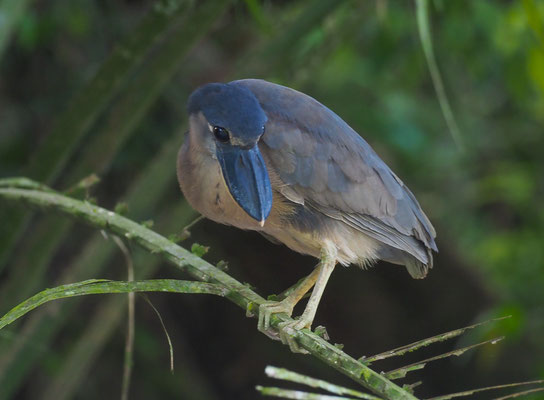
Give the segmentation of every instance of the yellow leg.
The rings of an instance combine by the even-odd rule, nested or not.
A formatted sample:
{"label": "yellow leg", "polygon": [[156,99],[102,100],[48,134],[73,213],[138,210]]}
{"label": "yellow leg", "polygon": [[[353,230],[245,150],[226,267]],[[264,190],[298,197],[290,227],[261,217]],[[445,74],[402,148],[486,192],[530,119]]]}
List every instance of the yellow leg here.
{"label": "yellow leg", "polygon": [[327,253],[322,259],[320,270],[313,291],[302,315],[291,327],[292,329],[299,330],[305,328],[311,328],[312,323],[314,318],[320,301],[327,283],[334,269],[336,262],[336,258],[330,258]]}
{"label": "yellow leg", "polygon": [[280,302],[266,302],[259,307],[259,316],[258,329],[273,339],[277,339],[277,333],[270,331],[270,318],[272,314],[280,313],[284,313],[291,316],[294,307],[307,292],[315,285],[307,305],[303,313],[300,318],[294,321],[281,323],[279,327],[279,338],[284,344],[288,344],[293,352],[303,353],[307,353],[305,350],[300,348],[294,339],[293,332],[302,329],[311,327],[314,318],[320,301],[329,278],[336,264],[336,248],[332,243],[328,243],[323,248],[321,252],[321,259],[319,265],[315,268],[293,292]]}
{"label": "yellow leg", "polygon": [[277,339],[277,337],[269,335],[270,318],[272,314],[279,313],[285,313],[290,316],[291,316],[294,307],[300,300],[314,285],[320,273],[321,267],[321,262],[301,283],[300,285],[283,300],[280,302],[267,302],[262,304],[259,308],[259,316],[258,329],[269,336]]}

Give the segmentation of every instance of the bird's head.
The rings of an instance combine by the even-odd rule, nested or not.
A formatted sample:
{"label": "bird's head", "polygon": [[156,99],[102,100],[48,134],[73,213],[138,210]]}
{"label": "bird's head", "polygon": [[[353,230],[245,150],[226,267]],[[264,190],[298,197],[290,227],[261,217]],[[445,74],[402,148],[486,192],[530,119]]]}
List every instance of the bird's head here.
{"label": "bird's head", "polygon": [[247,214],[263,225],[270,212],[272,205],[272,190],[266,166],[257,144],[263,134],[267,118],[257,99],[248,88],[234,84],[210,83],[199,88],[192,93],[188,101],[188,111],[190,118],[190,131],[195,139],[207,143],[206,147],[215,155],[220,165],[226,185],[233,198]]}

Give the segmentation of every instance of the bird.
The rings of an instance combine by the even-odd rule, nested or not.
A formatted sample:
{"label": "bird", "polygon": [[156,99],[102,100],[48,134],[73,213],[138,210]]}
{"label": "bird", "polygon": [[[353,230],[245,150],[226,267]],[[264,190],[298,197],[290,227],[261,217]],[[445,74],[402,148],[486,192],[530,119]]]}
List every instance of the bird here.
{"label": "bird", "polygon": [[[337,263],[344,266],[352,264],[365,268],[380,260],[405,266],[412,278],[423,279],[433,264],[433,253],[438,251],[435,241],[436,232],[411,191],[385,163],[362,137],[334,112],[310,96],[291,88],[259,79],[244,79],[225,83],[208,83],[197,88],[188,98],[187,107],[189,128],[178,154],[177,165],[178,181],[184,196],[191,206],[208,219],[245,230],[256,231],[275,242],[282,243],[296,252],[317,257],[319,262],[315,269],[282,301],[268,301],[259,306],[259,330],[288,344],[294,352],[304,352],[286,332],[310,329],[327,282]],[[271,331],[270,316],[281,312],[291,316],[295,305],[313,288],[310,297],[300,318],[280,324],[280,334]]]}

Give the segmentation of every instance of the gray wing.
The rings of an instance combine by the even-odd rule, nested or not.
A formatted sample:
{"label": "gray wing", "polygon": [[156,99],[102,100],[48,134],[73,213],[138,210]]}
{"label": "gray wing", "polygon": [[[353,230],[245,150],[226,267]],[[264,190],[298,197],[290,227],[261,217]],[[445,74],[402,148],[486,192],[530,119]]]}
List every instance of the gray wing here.
{"label": "gray wing", "polygon": [[263,139],[271,162],[286,185],[281,191],[290,200],[310,206],[322,213],[339,220],[391,247],[386,248],[381,258],[406,265],[413,277],[423,277],[432,265],[431,249],[437,251],[434,239],[436,235],[434,229],[411,192],[378,156],[368,144],[336,114],[313,98],[292,89],[260,80],[247,79],[235,82],[248,88],[255,94],[268,117]]}

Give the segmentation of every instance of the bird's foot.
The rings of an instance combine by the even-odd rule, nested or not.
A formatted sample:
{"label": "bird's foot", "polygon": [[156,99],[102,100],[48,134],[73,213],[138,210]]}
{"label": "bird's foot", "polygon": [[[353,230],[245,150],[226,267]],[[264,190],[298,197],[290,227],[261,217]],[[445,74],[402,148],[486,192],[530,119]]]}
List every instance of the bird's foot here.
{"label": "bird's foot", "polygon": [[306,319],[303,314],[300,318],[294,321],[280,322],[279,327],[280,339],[284,345],[285,344],[289,345],[290,350],[294,353],[308,354],[309,353],[306,349],[301,348],[295,339],[295,335],[297,331],[301,330],[306,328],[311,329],[311,325],[312,321]]}
{"label": "bird's foot", "polygon": [[290,317],[293,311],[294,305],[289,298],[287,298],[280,302],[272,301],[268,301],[264,303],[259,306],[259,310],[258,329],[260,331],[272,339],[277,340],[281,340],[281,336],[277,332],[270,329],[270,319],[272,314],[285,313]]}
{"label": "bird's foot", "polygon": [[271,301],[263,303],[259,307],[259,313],[258,330],[262,332],[269,337],[275,340],[281,340],[283,344],[289,345],[291,352],[307,354],[308,352],[299,346],[295,339],[295,332],[305,328],[310,328],[312,321],[311,319],[305,317],[304,313],[298,320],[282,322],[278,325],[279,332],[270,328],[270,319],[272,314],[284,313],[289,316],[291,316],[294,306],[294,304],[287,298],[280,302]]}

